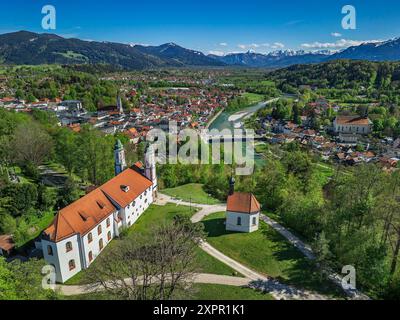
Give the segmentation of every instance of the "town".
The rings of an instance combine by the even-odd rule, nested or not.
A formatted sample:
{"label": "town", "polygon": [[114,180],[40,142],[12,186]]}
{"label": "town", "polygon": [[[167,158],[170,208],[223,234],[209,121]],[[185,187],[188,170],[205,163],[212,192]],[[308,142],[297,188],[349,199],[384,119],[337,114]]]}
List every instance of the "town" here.
{"label": "town", "polygon": [[[295,308],[283,308],[279,300],[358,301],[400,300],[400,43],[397,14],[400,3],[366,0],[343,6],[333,1],[318,2],[308,1],[259,1],[235,3],[227,0],[194,2],[85,1],[47,4],[19,0],[2,2],[0,13],[0,200],[0,301],[47,300],[46,312],[52,301],[131,301],[136,313],[143,304],[155,316],[225,315],[232,313],[249,316],[250,311],[271,315],[274,306],[281,315]],[[122,308],[84,308],[92,318],[95,311],[114,313]],[[343,314],[343,309],[326,302],[327,307]],[[204,301],[193,308],[188,300]],[[260,304],[245,304],[250,300],[261,300]]]}

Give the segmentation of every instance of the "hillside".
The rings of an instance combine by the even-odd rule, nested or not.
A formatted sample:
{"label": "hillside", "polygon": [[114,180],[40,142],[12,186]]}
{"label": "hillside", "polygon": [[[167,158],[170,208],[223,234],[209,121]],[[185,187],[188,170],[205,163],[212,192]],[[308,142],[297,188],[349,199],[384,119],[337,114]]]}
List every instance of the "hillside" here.
{"label": "hillside", "polygon": [[167,44],[165,50],[161,50],[166,46],[154,47],[143,47],[117,43],[105,42],[85,41],[77,39],[68,39],[52,34],[40,34],[24,31],[0,35],[0,62],[6,64],[15,64],[19,65],[24,64],[36,65],[43,64],[108,64],[120,67],[126,69],[141,69],[163,67],[178,67],[188,65],[204,66],[205,65],[222,65],[222,64],[199,53],[176,46],[175,51]]}

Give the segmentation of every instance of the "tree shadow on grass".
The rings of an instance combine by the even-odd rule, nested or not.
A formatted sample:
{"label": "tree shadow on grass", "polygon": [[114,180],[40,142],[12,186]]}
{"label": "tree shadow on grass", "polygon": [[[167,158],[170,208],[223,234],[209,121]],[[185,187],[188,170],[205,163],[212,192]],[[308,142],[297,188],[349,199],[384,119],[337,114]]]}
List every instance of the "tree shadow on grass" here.
{"label": "tree shadow on grass", "polygon": [[213,238],[236,233],[234,232],[228,231],[227,232],[225,223],[226,219],[224,218],[214,218],[216,219],[212,219],[201,221],[204,225],[204,230],[208,236]]}
{"label": "tree shadow on grass", "polygon": [[341,290],[322,275],[316,267],[314,262],[305,257],[301,252],[276,231],[268,227],[262,227],[262,234],[275,246],[275,250],[273,250],[273,256],[277,261],[281,262],[282,270],[284,277],[278,277],[277,280],[297,287],[337,297],[343,296]]}

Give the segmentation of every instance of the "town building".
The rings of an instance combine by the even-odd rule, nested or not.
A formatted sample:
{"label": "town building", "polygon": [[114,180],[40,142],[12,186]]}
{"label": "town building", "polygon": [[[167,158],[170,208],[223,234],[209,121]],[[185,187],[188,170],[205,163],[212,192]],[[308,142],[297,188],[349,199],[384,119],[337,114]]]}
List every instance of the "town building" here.
{"label": "town building", "polygon": [[232,177],[230,184],[230,191],[227,202],[226,223],[226,230],[236,232],[249,233],[257,231],[259,228],[260,213],[261,209],[260,205],[255,196],[251,193],[246,193],[234,192],[234,180]]}
{"label": "town building", "polygon": [[43,233],[41,239],[41,246],[45,261],[54,267],[56,275],[56,282],[64,283],[83,269],[87,269],[111,241],[120,235],[121,229],[131,227],[153,202],[157,193],[157,183],[155,162],[155,157],[152,149],[148,150],[145,166],[137,164],[130,168],[126,168],[125,156],[123,151],[122,144],[118,141],[115,147],[115,170],[116,176],[104,184],[58,212],[53,222]]}
{"label": "town building", "polygon": [[337,116],[333,122],[334,132],[336,133],[353,134],[357,134],[366,135],[372,132],[372,124],[371,120],[367,117],[353,116]]}

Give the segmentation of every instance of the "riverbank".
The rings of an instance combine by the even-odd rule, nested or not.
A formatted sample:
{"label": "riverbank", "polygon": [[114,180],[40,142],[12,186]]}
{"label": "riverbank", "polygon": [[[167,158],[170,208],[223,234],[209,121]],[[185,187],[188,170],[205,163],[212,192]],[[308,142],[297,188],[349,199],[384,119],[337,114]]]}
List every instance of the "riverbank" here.
{"label": "riverbank", "polygon": [[233,130],[242,127],[242,121],[261,109],[265,108],[269,104],[278,100],[280,98],[276,98],[261,102],[233,113],[226,110],[221,110],[210,122],[207,127],[207,129],[216,129],[221,130],[228,129]]}
{"label": "riverbank", "polygon": [[221,109],[220,111],[211,118],[207,124],[206,129],[210,129],[209,128],[213,123],[225,110],[226,109]]}

